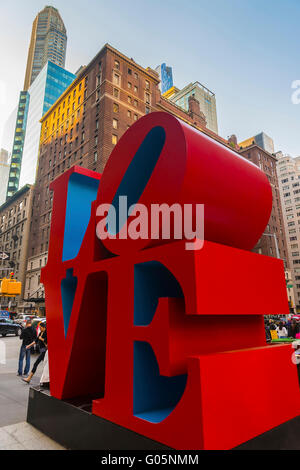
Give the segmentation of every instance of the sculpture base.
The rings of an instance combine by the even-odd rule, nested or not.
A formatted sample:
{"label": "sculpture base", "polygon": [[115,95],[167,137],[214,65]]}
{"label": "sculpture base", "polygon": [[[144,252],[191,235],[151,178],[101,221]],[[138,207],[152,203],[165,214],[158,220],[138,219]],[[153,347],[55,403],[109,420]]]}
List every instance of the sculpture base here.
{"label": "sculpture base", "polygon": [[29,394],[27,417],[27,422],[66,448],[73,450],[165,450],[169,449],[168,447],[109,421],[92,414],[90,411],[92,402],[88,400],[64,401],[59,400],[51,396],[49,391],[42,391],[37,388],[30,387]]}
{"label": "sculpture base", "polygon": [[[87,400],[62,401],[52,397],[48,391],[42,391],[36,388],[30,388],[28,405],[27,422],[66,448],[76,450],[171,450],[169,447],[94,415],[90,413],[91,402]],[[300,416],[293,419],[254,438],[235,448],[239,450],[300,450]]]}

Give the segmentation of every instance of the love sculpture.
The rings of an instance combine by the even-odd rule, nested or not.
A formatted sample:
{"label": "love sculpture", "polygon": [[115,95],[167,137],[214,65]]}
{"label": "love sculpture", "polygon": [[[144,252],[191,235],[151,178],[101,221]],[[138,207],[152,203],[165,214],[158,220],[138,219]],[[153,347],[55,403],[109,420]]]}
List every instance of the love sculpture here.
{"label": "love sculpture", "polygon": [[[93,396],[93,414],[175,449],[230,449],[298,415],[300,408],[300,393],[296,366],[291,362],[291,347],[287,345],[271,346],[266,344],[263,314],[289,314],[283,263],[279,260],[251,252],[268,222],[272,206],[272,192],[267,177],[254,165],[204,134],[166,113],[151,113],[138,121],[125,133],[113,151],[102,175],[75,166],[53,182],[51,188],[54,193],[48,261],[42,273],[46,299],[51,395],[62,400],[82,396]],[[186,250],[186,239],[126,239],[111,237],[100,240],[95,234],[100,218],[96,209],[102,204],[113,204],[118,196],[126,196],[131,205],[139,203],[150,209],[150,204],[204,204],[204,244],[200,250]]]}

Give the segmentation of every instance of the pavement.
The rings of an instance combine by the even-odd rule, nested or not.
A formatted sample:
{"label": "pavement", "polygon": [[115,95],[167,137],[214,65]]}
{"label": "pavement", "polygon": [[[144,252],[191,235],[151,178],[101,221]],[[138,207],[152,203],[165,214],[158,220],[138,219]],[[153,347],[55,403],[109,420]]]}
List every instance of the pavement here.
{"label": "pavement", "polygon": [[0,428],[0,450],[65,450],[64,448],[54,441],[48,437],[26,422],[22,422],[20,423],[11,425]]}
{"label": "pavement", "polygon": [[[21,342],[18,337],[8,336],[4,338],[0,336],[0,449],[18,450],[25,449],[50,449],[63,449],[62,447],[37,430],[26,422],[29,386],[17,376],[18,359]],[[38,385],[43,368],[42,362],[31,382],[32,385]],[[34,355],[31,358],[31,367],[38,356]]]}

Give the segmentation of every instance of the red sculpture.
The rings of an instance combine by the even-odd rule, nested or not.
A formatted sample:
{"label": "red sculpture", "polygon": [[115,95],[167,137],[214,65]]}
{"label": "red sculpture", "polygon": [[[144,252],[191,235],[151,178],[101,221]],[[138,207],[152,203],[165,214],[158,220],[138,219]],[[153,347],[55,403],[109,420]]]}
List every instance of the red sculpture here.
{"label": "red sculpture", "polygon": [[[126,132],[112,153],[102,176],[79,167],[74,167],[53,182],[51,188],[54,192],[48,263],[42,272],[46,298],[51,393],[55,398],[64,399],[88,395],[93,398],[93,413],[104,418],[176,449],[230,449],[298,415],[300,408],[300,392],[296,366],[291,361],[292,348],[288,345],[266,346],[263,314],[289,314],[282,261],[250,252],[266,226],[272,208],[272,192],[267,178],[257,167],[200,132],[166,113],[152,113],[141,119]],[[117,237],[101,240],[96,236],[97,225],[104,219],[96,212],[100,204],[115,204],[118,196],[126,196],[131,206],[140,203],[150,210],[150,204],[204,204],[205,242],[201,250],[186,250],[186,240],[163,240],[160,230],[157,239],[121,239]],[[134,216],[130,216],[117,227],[120,234]]]}

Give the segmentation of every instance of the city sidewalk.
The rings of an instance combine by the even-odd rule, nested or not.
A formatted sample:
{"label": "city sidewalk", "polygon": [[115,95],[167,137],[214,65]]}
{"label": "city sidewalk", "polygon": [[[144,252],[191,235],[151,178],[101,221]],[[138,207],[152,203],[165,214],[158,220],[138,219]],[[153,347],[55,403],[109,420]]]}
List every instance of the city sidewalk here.
{"label": "city sidewalk", "polygon": [[42,433],[26,422],[22,422],[20,423],[11,425],[0,428],[0,450],[65,450],[63,447]]}
{"label": "city sidewalk", "polygon": [[[18,358],[21,343],[18,337],[9,336],[4,338],[0,338],[2,345],[5,349],[5,362],[0,364],[0,450],[64,450],[61,446],[30,425],[26,421],[29,386],[25,383],[17,376]],[[33,385],[38,385],[43,368],[41,365],[32,381]],[[33,355],[31,363],[35,361],[36,357]]]}

